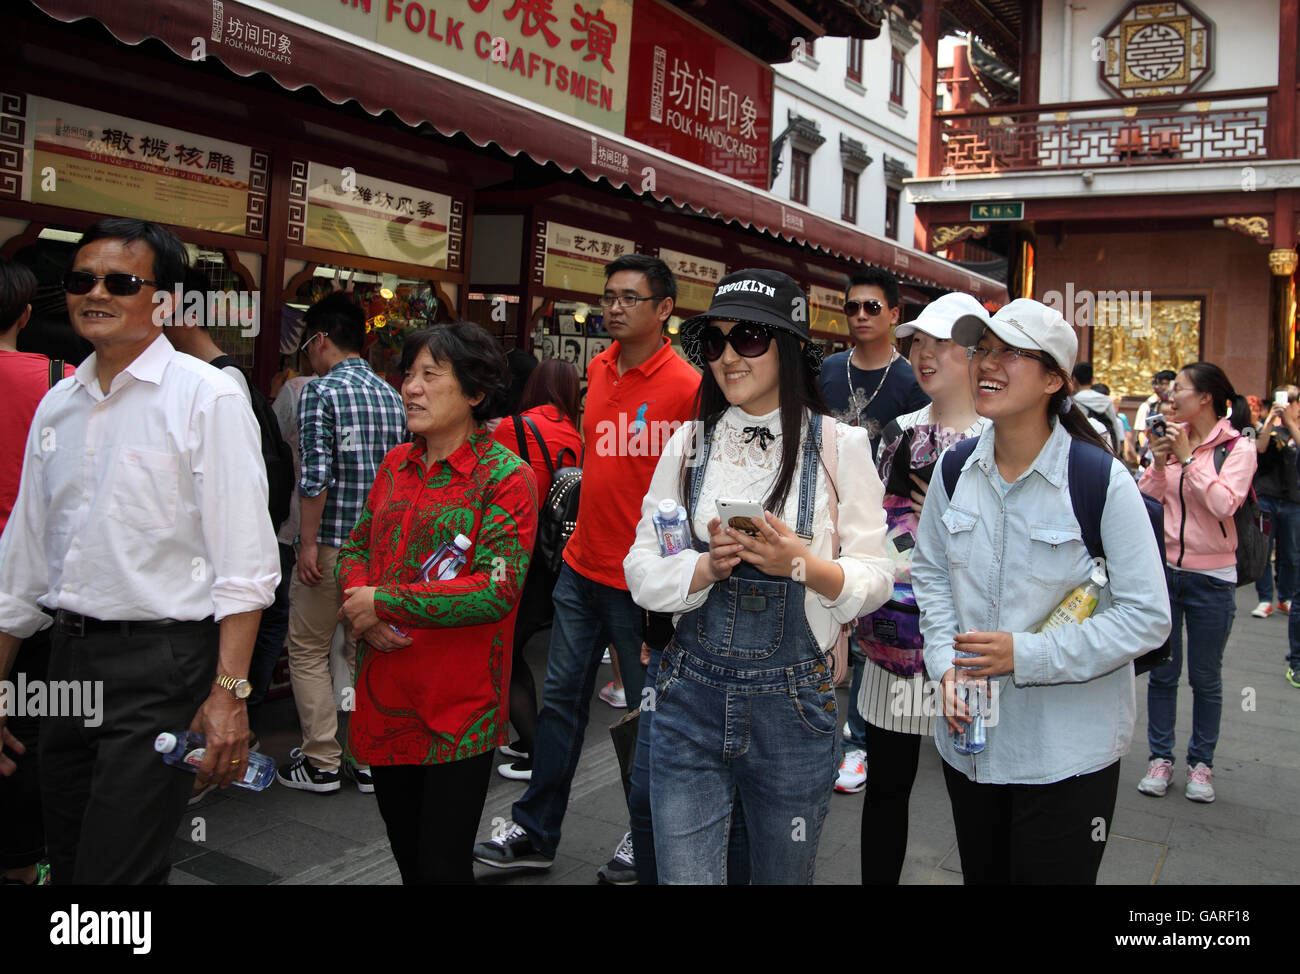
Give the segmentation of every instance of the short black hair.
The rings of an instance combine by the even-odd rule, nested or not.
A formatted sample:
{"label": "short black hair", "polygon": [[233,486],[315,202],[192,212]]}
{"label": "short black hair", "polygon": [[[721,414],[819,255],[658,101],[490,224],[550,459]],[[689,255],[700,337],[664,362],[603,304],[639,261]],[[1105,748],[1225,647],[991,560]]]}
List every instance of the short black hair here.
{"label": "short black hair", "polygon": [[449,364],[464,395],[472,398],[482,393],[483,399],[471,409],[475,423],[482,423],[490,418],[505,415],[509,396],[511,377],[505,354],[497,340],[479,325],[462,320],[418,329],[405,339],[399,366],[403,373],[409,370],[422,350],[428,350],[435,362]]}
{"label": "short black hair", "polygon": [[6,258],[0,258],[0,332],[8,331],[31,303],[38,285],[36,275],[25,265]]}
{"label": "short black hair", "polygon": [[182,282],[189,267],[189,257],[184,245],[176,235],[157,223],[122,217],[112,217],[98,221],[88,228],[78,243],[73,256],[73,265],[81,249],[93,242],[103,239],[117,239],[129,244],[138,241],[143,241],[151,248],[153,255],[152,278],[159,290],[169,291]]}
{"label": "short black hair", "polygon": [[1098,382],[1091,385],[1092,390],[1106,396],[1110,396],[1110,390],[1109,386],[1103,383]]}
{"label": "short black hair", "polygon": [[1159,381],[1172,382],[1176,380],[1176,373],[1171,370],[1162,370],[1155,373],[1152,378],[1152,381]]}
{"label": "short black hair", "polygon": [[889,272],[881,268],[868,266],[851,274],[845,289],[845,295],[846,301],[852,289],[857,286],[872,286],[880,288],[884,296],[886,305],[891,309],[898,307],[902,301],[898,285],[893,275]]}
{"label": "short black hair", "polygon": [[1090,362],[1080,362],[1073,367],[1072,374],[1073,378],[1081,386],[1090,386],[1093,381],[1093,368]]}
{"label": "short black hair", "polygon": [[621,271],[634,271],[644,274],[651,289],[652,294],[660,298],[672,298],[676,303],[677,293],[677,283],[672,271],[662,259],[640,254],[629,254],[618,258],[606,266],[605,271],[606,279]]}
{"label": "short black hair", "polygon": [[360,353],[364,344],[365,330],[365,313],[351,296],[343,292],[336,291],[329,294],[312,305],[304,314],[303,342],[314,333],[324,332],[335,345],[343,351]]}

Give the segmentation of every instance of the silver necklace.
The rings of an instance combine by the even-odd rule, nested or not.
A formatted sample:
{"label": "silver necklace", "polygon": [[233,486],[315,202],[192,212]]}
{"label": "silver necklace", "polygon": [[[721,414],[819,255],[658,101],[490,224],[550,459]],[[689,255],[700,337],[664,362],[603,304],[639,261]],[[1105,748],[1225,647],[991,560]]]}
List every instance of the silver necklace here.
{"label": "silver necklace", "polygon": [[[854,405],[854,425],[860,426],[862,413],[870,406],[880,391],[892,367],[893,362],[899,357],[897,350],[891,348],[891,357],[876,388],[866,402],[859,405]],[[850,403],[855,403],[855,392],[851,378],[851,361],[853,350],[850,350],[846,360],[846,378],[849,394]]]}

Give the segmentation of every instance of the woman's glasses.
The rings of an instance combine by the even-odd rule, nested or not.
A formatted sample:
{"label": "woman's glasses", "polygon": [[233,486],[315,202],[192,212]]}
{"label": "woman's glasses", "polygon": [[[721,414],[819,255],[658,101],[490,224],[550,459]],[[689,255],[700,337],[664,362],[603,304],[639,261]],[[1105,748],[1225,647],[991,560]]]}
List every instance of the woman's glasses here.
{"label": "woman's glasses", "polygon": [[712,362],[718,360],[724,353],[726,344],[729,342],[738,355],[748,358],[755,358],[761,356],[767,352],[773,337],[772,330],[764,325],[742,322],[734,325],[730,333],[725,335],[716,326],[708,325],[701,330],[700,339],[704,355],[707,361]]}
{"label": "woman's glasses", "polygon": [[996,363],[1001,360],[1009,359],[1013,361],[1023,358],[1029,358],[1050,366],[1054,364],[1045,357],[1030,350],[1006,346],[994,349],[981,345],[976,346],[967,348],[967,357],[979,363],[989,359]]}
{"label": "woman's glasses", "polygon": [[879,315],[883,308],[883,304],[879,301],[875,299],[868,299],[864,301],[848,300],[844,302],[844,309],[847,317],[851,318],[856,317],[860,309],[865,309],[869,316],[874,316]]}
{"label": "woman's glasses", "polygon": [[157,283],[131,274],[116,272],[98,276],[82,271],[71,271],[64,276],[64,289],[68,294],[83,295],[90,293],[97,282],[103,280],[106,291],[115,296],[132,296],[137,294],[144,285],[158,287]]}

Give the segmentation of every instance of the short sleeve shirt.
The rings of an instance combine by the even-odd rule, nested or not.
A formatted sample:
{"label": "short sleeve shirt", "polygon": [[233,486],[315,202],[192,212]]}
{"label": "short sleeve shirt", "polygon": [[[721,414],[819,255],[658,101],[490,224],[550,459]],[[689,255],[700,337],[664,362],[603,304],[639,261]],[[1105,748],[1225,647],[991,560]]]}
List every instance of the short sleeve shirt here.
{"label": "short sleeve shirt", "polygon": [[919,386],[910,365],[900,354],[886,369],[862,370],[851,364],[852,349],[826,357],[820,375],[823,396],[831,413],[839,422],[867,428],[874,456],[878,453],[880,437],[885,426],[899,416],[919,410],[930,402]]}

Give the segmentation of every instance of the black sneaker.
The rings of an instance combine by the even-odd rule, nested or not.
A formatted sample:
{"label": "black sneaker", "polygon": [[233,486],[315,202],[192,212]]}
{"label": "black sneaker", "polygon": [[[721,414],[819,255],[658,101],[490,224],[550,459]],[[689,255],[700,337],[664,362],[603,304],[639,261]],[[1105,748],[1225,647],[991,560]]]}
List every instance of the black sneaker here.
{"label": "black sneaker", "polygon": [[632,836],[629,831],[622,839],[610,861],[598,869],[597,876],[601,882],[613,885],[637,885],[637,877],[633,849]]}
{"label": "black sneaker", "polygon": [[360,793],[367,794],[373,794],[375,789],[371,772],[369,766],[364,766],[348,763],[345,766],[350,776],[355,782]]}
{"label": "black sneaker", "polygon": [[327,772],[313,766],[299,748],[294,748],[290,755],[290,762],[277,769],[277,778],[282,785],[290,788],[320,793],[337,793],[341,788],[339,771]]}
{"label": "black sneaker", "polygon": [[522,758],[506,764],[502,764],[497,767],[498,774],[508,779],[523,781],[530,781],[533,767],[531,758]]}
{"label": "black sneaker", "polygon": [[473,850],[474,859],[482,864],[496,868],[527,868],[543,870],[551,868],[554,857],[544,855],[536,851],[526,831],[520,826],[507,820],[488,842],[478,843]]}

